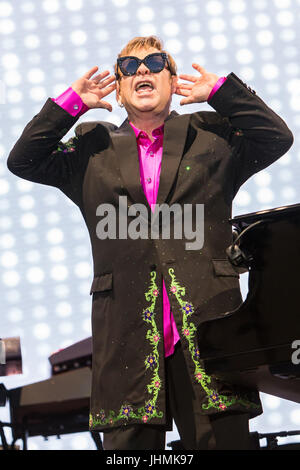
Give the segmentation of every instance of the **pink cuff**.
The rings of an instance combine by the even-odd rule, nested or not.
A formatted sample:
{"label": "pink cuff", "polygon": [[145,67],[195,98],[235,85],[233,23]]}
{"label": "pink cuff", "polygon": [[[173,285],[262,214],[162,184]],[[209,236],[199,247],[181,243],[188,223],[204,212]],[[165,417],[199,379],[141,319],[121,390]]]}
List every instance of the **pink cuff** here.
{"label": "pink cuff", "polygon": [[68,89],[55,99],[52,98],[53,101],[74,117],[79,117],[90,109],[82,100],[80,96],[70,87]]}
{"label": "pink cuff", "polygon": [[209,96],[207,100],[208,102],[211,99],[214,94],[221,86],[227,79],[227,77],[221,77],[216,83],[212,90],[211,91]]}

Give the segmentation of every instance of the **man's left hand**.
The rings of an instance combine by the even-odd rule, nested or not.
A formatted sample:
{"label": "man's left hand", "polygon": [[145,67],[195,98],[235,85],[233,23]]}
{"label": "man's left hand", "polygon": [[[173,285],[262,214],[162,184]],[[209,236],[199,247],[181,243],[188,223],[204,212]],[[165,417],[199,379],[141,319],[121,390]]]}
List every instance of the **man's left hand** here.
{"label": "man's left hand", "polygon": [[185,98],[180,101],[180,105],[195,103],[199,103],[207,101],[211,91],[220,77],[214,74],[206,72],[204,68],[194,62],[192,65],[201,75],[200,78],[192,75],[184,74],[179,75],[179,78],[193,83],[189,84],[177,83],[177,85],[175,93],[179,95],[185,96]]}

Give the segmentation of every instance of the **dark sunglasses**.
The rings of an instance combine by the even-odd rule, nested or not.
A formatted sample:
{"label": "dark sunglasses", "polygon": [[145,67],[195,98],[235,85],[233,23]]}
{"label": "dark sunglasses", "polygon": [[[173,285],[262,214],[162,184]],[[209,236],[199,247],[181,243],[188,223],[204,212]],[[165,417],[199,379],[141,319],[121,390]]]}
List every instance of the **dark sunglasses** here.
{"label": "dark sunglasses", "polygon": [[[127,56],[121,57],[117,59],[117,63],[123,75],[130,76],[135,75],[138,69],[143,62],[149,70],[153,73],[158,73],[164,69],[167,62],[170,71],[170,64],[166,53],[160,53],[152,53],[148,55],[143,59],[140,59],[134,56]],[[115,74],[117,81],[120,77],[120,74],[118,72]]]}

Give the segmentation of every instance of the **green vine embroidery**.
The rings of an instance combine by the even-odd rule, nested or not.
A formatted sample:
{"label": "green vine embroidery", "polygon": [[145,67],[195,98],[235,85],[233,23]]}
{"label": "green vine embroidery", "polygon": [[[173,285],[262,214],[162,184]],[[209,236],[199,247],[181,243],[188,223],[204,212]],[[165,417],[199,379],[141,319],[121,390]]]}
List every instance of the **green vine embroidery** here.
{"label": "green vine embroidery", "polygon": [[194,312],[194,307],[192,303],[182,300],[185,295],[185,288],[179,285],[175,278],[174,269],[170,268],[168,271],[172,280],[170,290],[175,296],[180,306],[183,316],[182,333],[188,343],[189,349],[195,367],[194,374],[195,380],[201,385],[207,396],[208,404],[203,404],[202,408],[206,410],[213,407],[221,411],[225,410],[227,407],[238,403],[248,407],[250,406],[258,408],[258,405],[240,397],[238,395],[234,396],[227,396],[219,394],[211,388],[211,377],[205,373],[205,371],[200,361],[200,351],[195,345],[194,337],[195,339],[196,326],[190,321],[190,317]]}
{"label": "green vine embroidery", "polygon": [[151,284],[149,290],[145,294],[146,300],[151,303],[149,307],[144,310],[142,315],[145,322],[151,324],[151,329],[148,330],[146,336],[152,346],[152,353],[146,358],[145,363],[147,369],[151,369],[153,372],[151,383],[147,386],[149,394],[153,394],[153,398],[149,403],[152,407],[155,416],[160,418],[163,416],[163,412],[158,413],[156,409],[156,404],[159,391],[161,388],[161,380],[158,373],[159,369],[159,357],[158,346],[160,339],[160,337],[155,320],[155,310],[156,300],[159,293],[155,282],[156,276],[156,271],[151,271]]}
{"label": "green vine embroidery", "polygon": [[106,415],[104,410],[102,410],[94,416],[90,413],[89,425],[92,427],[99,425],[113,424],[119,420],[138,419],[145,423],[154,417],[159,418],[163,418],[163,412],[159,411],[156,406],[159,391],[160,391],[162,383],[159,374],[159,357],[158,346],[160,339],[160,335],[158,331],[155,319],[155,308],[156,302],[159,292],[155,281],[156,277],[156,271],[150,272],[151,278],[150,286],[148,290],[145,294],[146,299],[150,304],[142,313],[143,320],[151,326],[151,329],[148,329],[146,336],[152,347],[152,352],[145,358],[145,368],[152,371],[152,378],[150,383],[147,387],[148,393],[153,396],[146,402],[144,406],[135,411],[133,407],[127,403],[123,404],[117,414],[113,411],[110,411]]}

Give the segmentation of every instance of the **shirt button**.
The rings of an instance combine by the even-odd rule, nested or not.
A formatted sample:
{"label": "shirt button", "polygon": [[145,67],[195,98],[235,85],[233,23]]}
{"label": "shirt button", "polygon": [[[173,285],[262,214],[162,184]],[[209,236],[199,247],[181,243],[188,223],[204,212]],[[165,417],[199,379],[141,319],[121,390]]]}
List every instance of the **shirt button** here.
{"label": "shirt button", "polygon": [[154,156],[154,154],[152,150],[149,154],[150,156]]}
{"label": "shirt button", "polygon": [[76,111],[77,110],[79,109],[79,106],[75,104],[73,107]]}
{"label": "shirt button", "polygon": [[147,183],[151,183],[151,181],[152,181],[150,177],[149,177],[146,179]]}

